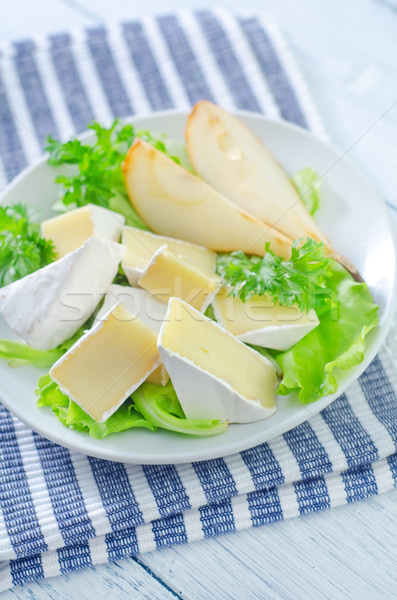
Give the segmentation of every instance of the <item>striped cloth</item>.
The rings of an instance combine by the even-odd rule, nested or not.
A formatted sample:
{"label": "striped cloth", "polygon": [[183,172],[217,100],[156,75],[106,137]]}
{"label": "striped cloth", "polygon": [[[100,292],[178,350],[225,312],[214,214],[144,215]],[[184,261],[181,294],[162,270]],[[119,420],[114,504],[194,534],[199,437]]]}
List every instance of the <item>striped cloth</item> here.
{"label": "striped cloth", "polygon": [[[366,498],[392,488],[397,483],[397,370],[393,358],[397,353],[397,345],[392,336],[363,375],[345,394],[315,417],[275,440],[230,457],[187,465],[137,466],[108,462],[78,454],[44,440],[0,406],[0,589],[163,547],[260,525]],[[0,60],[0,178],[3,185],[40,154],[46,135],[64,139],[83,130],[91,119],[107,122],[114,117],[174,107],[185,108],[204,97],[228,107],[263,112],[273,118],[284,118],[324,136],[324,131],[298,71],[280,34],[271,23],[258,17],[238,20],[224,12],[206,10],[194,14],[185,12],[113,26],[2,45]]]}

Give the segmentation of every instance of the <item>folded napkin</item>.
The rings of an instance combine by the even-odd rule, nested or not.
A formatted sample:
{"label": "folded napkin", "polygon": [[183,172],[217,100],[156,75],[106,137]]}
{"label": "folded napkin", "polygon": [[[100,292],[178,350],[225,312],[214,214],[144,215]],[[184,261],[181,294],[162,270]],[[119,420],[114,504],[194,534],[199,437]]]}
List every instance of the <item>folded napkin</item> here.
{"label": "folded napkin", "polygon": [[[391,336],[375,360],[356,383],[334,403],[302,425],[272,441],[230,457],[187,465],[139,466],[108,462],[79,454],[41,438],[0,406],[0,590],[16,585],[163,547],[256,526],[366,498],[389,489],[397,483],[397,378],[395,337]],[[211,99],[225,107],[264,112],[271,118],[283,118],[324,136],[324,130],[291,55],[277,29],[261,17],[237,19],[225,12],[207,10],[196,13],[184,12],[97,29],[2,45],[0,60],[0,184],[5,184],[42,152],[42,142],[48,134],[64,139],[83,130],[92,118],[100,121],[153,110],[188,107],[201,98]]]}

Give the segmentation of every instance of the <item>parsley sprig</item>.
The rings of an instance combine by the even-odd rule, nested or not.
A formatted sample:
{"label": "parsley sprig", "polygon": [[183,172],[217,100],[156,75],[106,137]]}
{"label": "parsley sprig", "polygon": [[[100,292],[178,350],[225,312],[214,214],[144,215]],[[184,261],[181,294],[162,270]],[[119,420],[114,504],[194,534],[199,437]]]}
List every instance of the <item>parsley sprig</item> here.
{"label": "parsley sprig", "polygon": [[[61,185],[60,201],[54,206],[58,210],[65,211],[90,204],[94,204],[117,211],[126,217],[128,225],[148,229],[134,210],[128,199],[124,184],[121,165],[129,148],[137,137],[146,141],[161,151],[167,153],[166,145],[162,139],[154,137],[148,131],[136,130],[132,124],[122,124],[117,118],[109,128],[104,127],[95,121],[87,127],[97,134],[94,144],[83,144],[80,140],[76,139],[63,143],[48,136],[47,140],[46,149],[49,154],[48,163],[53,166],[62,167],[62,172],[55,177],[55,182]],[[180,162],[179,158],[171,156],[175,162]]]}
{"label": "parsley sprig", "polygon": [[48,241],[40,236],[38,224],[31,223],[27,207],[21,204],[17,204],[9,207],[0,207],[0,287],[4,286],[31,273],[55,260],[56,256],[52,242]]}
{"label": "parsley sprig", "polygon": [[293,241],[290,260],[286,260],[276,255],[270,248],[270,243],[266,244],[266,252],[263,257],[253,256],[247,256],[244,252],[240,251],[219,255],[217,262],[217,272],[231,288],[230,294],[239,297],[243,302],[254,296],[268,295],[273,301],[286,306],[296,305],[307,313],[312,307],[319,311],[331,303],[332,293],[327,286],[327,279],[331,260],[325,256],[323,244],[309,238],[305,241],[297,240]]}
{"label": "parsley sprig", "polygon": [[73,208],[79,207],[90,203],[108,207],[110,198],[114,195],[115,191],[123,192],[124,188],[122,179],[121,164],[129,147],[135,139],[135,133],[132,125],[121,126],[117,120],[108,129],[95,122],[87,127],[96,133],[96,142],[92,145],[83,144],[80,140],[76,139],[63,143],[48,137],[46,148],[50,155],[48,161],[52,166],[69,165],[75,165],[78,170],[65,169],[65,173],[57,176],[54,181],[63,185],[62,203]]}

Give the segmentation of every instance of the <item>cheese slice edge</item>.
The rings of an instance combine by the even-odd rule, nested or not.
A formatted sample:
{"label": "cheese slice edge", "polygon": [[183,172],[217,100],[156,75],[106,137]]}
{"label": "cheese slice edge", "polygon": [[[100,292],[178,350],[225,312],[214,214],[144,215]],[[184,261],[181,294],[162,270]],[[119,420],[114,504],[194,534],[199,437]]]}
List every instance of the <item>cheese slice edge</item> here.
{"label": "cheese slice edge", "polygon": [[265,418],[271,415],[275,409],[277,379],[273,365],[258,353],[246,346],[221,327],[179,299],[173,297],[169,303],[169,309],[158,340],[160,354],[173,383],[184,411],[188,418],[213,418],[226,419],[232,422],[248,422]]}
{"label": "cheese slice edge", "polygon": [[50,369],[50,377],[57,382],[63,392],[76,403],[96,421],[101,423],[107,420],[117,409],[147,378],[160,364],[160,358],[157,346],[157,336],[152,330],[134,315],[120,302],[110,312],[107,319],[98,323],[72,346],[68,352]]}
{"label": "cheese slice edge", "polygon": [[189,264],[168,250],[168,246],[161,246],[154,255],[139,280],[139,285],[166,304],[171,297],[179,297],[200,311],[204,312],[211,302],[222,283],[217,275],[206,272],[195,265]]}

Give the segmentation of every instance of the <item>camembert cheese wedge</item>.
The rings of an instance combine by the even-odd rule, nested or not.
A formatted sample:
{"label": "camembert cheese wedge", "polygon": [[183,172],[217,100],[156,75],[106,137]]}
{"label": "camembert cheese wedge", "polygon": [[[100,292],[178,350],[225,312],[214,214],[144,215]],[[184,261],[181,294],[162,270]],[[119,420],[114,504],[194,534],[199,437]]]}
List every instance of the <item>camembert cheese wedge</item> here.
{"label": "camembert cheese wedge", "polygon": [[5,287],[0,290],[0,313],[12,329],[32,347],[41,350],[50,350],[67,340],[82,326],[93,313],[117,273],[125,248],[117,243],[92,237],[78,249],[55,262]]}
{"label": "camembert cheese wedge", "polygon": [[180,298],[202,312],[205,312],[221,285],[220,278],[214,273],[206,272],[195,265],[188,263],[183,259],[168,251],[167,246],[162,246],[154,255],[139,280],[139,285],[160,300],[166,303],[172,297]]}
{"label": "camembert cheese wedge", "polygon": [[216,254],[202,246],[169,237],[154,234],[150,232],[131,227],[124,227],[122,235],[122,243],[126,249],[122,264],[123,269],[131,285],[136,285],[143,272],[154,255],[162,246],[167,245],[168,250],[185,261],[211,273],[215,273],[216,261]]}
{"label": "camembert cheese wedge", "polygon": [[149,327],[133,314],[120,302],[114,307],[104,320],[97,322],[95,326],[76,342],[64,356],[56,362],[50,371],[51,378],[57,382],[63,392],[76,403],[96,421],[101,423],[107,420],[117,409],[147,378],[160,365],[160,358],[157,346],[157,336]]}
{"label": "camembert cheese wedge", "polygon": [[241,342],[215,322],[209,319],[180,299],[170,298],[167,314],[159,336],[158,343],[160,355],[171,379],[187,419],[218,419],[238,423],[244,423],[264,419],[276,411],[276,393],[277,379],[274,367],[267,359]]}
{"label": "camembert cheese wedge", "polygon": [[282,351],[288,349],[299,341],[320,323],[315,311],[311,310],[307,313],[303,312],[296,306],[283,306],[276,304],[266,295],[254,297],[244,302],[238,298],[230,296],[227,288],[223,287],[214,298],[212,304],[217,322],[223,327],[242,341],[259,346]]}
{"label": "camembert cheese wedge", "polygon": [[[96,320],[100,321],[107,317],[108,313],[118,302],[122,301],[128,310],[135,315],[152,330],[158,336],[167,311],[167,305],[160,301],[143,289],[113,284],[108,289],[101,309],[96,316]],[[170,380],[163,363],[146,378],[148,382],[164,386]]]}
{"label": "camembert cheese wedge", "polygon": [[88,204],[89,205],[62,214],[53,218],[46,220],[41,223],[41,233],[42,237],[53,241],[58,258],[60,258],[82,246],[90,237],[96,237],[117,242],[120,240],[122,229],[125,223],[125,218],[120,214],[96,205]]}

